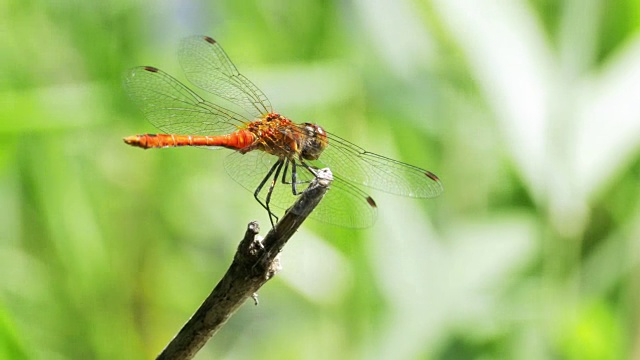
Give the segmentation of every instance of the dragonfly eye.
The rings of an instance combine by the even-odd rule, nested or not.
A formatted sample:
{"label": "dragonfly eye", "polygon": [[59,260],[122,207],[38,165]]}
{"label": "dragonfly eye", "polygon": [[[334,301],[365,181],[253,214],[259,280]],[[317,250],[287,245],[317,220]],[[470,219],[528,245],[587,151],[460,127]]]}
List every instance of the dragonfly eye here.
{"label": "dragonfly eye", "polygon": [[313,160],[318,159],[323,150],[325,149],[328,143],[326,133],[323,128],[317,125],[309,123],[304,123],[304,131],[305,135],[302,140],[302,150],[301,154],[303,159],[309,160]]}

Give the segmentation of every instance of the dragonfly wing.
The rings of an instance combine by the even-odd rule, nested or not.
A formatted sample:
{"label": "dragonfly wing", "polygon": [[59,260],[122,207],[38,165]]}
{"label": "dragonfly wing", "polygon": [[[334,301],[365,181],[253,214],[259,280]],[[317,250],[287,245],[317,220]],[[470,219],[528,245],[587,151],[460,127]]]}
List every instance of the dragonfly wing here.
{"label": "dragonfly wing", "polygon": [[194,36],[183,39],[179,53],[179,59],[187,78],[194,84],[203,89],[231,102],[256,117],[273,112],[272,107],[268,99],[260,89],[244,76],[240,74],[235,66],[228,57],[220,45],[213,39],[207,36]]}
{"label": "dragonfly wing", "polygon": [[[270,170],[278,160],[277,157],[259,150],[255,150],[245,153],[236,151],[228,155],[224,160],[225,169],[229,176],[243,187],[252,193],[256,190],[260,183],[267,175]],[[270,185],[270,178],[264,186],[266,191]]]}
{"label": "dragonfly wing", "polygon": [[[375,204],[368,195],[361,190],[335,176],[328,193],[316,208],[308,217],[323,222],[344,227],[357,228],[365,228],[371,226],[375,222],[377,211]],[[228,174],[237,182],[252,193],[256,190],[260,183],[278,160],[276,156],[257,150],[243,154],[236,151],[225,158],[225,168]],[[283,172],[285,181],[292,182],[290,165],[285,171],[284,167],[278,177],[272,193],[270,204],[274,209],[286,210],[296,201],[297,196],[293,194],[292,185],[283,183]],[[299,193],[305,190],[314,176],[305,167],[297,166],[297,189]],[[258,196],[265,203],[268,189],[275,174],[266,181],[262,190]]]}
{"label": "dragonfly wing", "polygon": [[328,147],[321,154],[319,160],[311,161],[317,166],[325,166],[330,168],[334,174],[350,181],[385,192],[400,195],[419,198],[429,198],[437,196],[443,192],[443,187],[437,176],[426,170],[404,163],[369,152],[337,136],[330,134]]}
{"label": "dragonfly wing", "polygon": [[377,217],[377,209],[371,197],[358,188],[345,181],[340,178],[334,176],[334,179],[327,194],[312,213],[310,217],[319,221],[350,228],[366,228],[373,225]]}
{"label": "dragonfly wing", "polygon": [[125,75],[124,82],[125,89],[130,97],[142,111],[150,122],[163,132],[194,135],[220,135],[229,133],[236,130],[248,121],[239,114],[208,102],[200,97],[177,80],[161,70],[147,66],[133,68]]}

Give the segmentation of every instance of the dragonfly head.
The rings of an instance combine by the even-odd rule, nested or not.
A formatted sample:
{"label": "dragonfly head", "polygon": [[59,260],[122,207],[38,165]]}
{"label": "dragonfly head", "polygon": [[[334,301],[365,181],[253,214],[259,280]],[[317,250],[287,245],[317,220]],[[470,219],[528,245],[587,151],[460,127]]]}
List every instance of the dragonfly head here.
{"label": "dragonfly head", "polygon": [[328,143],[327,135],[323,128],[318,125],[310,123],[304,123],[302,127],[303,133],[301,144],[301,155],[304,160],[317,160],[324,149],[325,149]]}

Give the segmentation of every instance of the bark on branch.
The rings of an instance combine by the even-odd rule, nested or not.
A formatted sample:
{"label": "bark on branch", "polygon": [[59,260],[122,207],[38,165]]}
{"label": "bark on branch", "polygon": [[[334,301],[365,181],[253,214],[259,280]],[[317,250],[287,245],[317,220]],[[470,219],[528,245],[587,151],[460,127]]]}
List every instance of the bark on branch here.
{"label": "bark on branch", "polygon": [[249,223],[244,237],[240,243],[231,265],[223,277],[199,308],[157,358],[163,360],[172,359],[192,359],[205,344],[224,324],[248,298],[253,298],[257,302],[256,291],[280,270],[278,255],[286,243],[317,205],[325,194],[332,180],[330,169],[320,169],[318,173],[318,177],[311,182],[309,186],[262,241],[258,235],[259,227],[257,222]]}

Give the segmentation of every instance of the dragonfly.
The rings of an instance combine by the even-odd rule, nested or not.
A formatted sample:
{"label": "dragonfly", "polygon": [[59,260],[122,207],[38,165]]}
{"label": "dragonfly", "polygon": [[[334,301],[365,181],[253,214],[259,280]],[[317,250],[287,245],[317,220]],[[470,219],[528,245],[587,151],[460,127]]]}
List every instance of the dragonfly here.
{"label": "dragonfly", "polygon": [[315,123],[297,123],[274,111],[269,100],[257,86],[239,72],[217,41],[207,36],[192,36],[183,40],[178,53],[180,63],[188,80],[200,88],[216,96],[217,101],[207,101],[172,76],[155,67],[147,66],[133,68],[125,75],[124,86],[129,96],[153,125],[163,132],[162,134],[143,134],[124,137],[124,143],[145,149],[189,146],[216,149],[224,148],[235,150],[224,159],[225,171],[239,184],[253,193],[255,199],[268,212],[272,227],[278,218],[272,208],[287,209],[304,189],[316,176],[319,169],[329,167],[334,175],[330,190],[309,217],[327,223],[350,228],[365,228],[374,224],[377,214],[377,206],[373,198],[362,190],[363,186],[398,195],[417,198],[434,198],[443,192],[441,181],[430,171],[373,153],[329,132]]}

